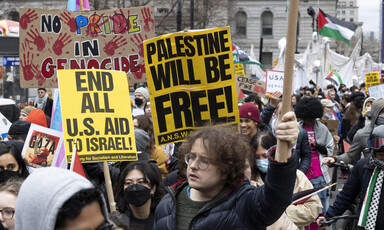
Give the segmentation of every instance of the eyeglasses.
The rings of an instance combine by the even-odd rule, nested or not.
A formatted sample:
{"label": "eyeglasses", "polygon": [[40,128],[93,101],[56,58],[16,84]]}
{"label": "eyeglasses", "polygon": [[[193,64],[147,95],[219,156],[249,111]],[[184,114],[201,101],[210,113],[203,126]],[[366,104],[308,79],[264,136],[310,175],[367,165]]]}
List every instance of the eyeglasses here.
{"label": "eyeglasses", "polygon": [[[197,162],[199,169],[204,170],[208,168],[210,164],[210,162],[207,158],[201,157],[198,158],[200,159],[197,159]],[[197,158],[196,155],[191,153],[189,153],[185,155],[185,163],[188,165],[192,164],[196,159]]]}
{"label": "eyeglasses", "polygon": [[103,220],[105,221],[94,230],[112,230],[115,225],[109,221],[105,220]]}
{"label": "eyeglasses", "polygon": [[380,137],[376,138],[375,138],[371,140],[368,139],[368,143],[369,147],[373,150],[380,150],[383,146],[384,148],[384,138]]}
{"label": "eyeglasses", "polygon": [[0,210],[0,212],[2,216],[3,219],[5,220],[9,220],[13,218],[14,216],[15,211],[13,209],[7,208],[3,208],[5,209]]}

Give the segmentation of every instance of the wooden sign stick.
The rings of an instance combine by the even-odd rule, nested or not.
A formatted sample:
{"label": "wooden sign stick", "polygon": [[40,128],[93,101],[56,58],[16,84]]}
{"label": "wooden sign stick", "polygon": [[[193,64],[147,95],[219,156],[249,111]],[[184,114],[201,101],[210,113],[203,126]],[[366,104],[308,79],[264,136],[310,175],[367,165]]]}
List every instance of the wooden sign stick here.
{"label": "wooden sign stick", "polygon": [[107,161],[104,161],[103,164],[103,168],[105,180],[106,188],[107,191],[108,201],[110,208],[111,213],[115,212],[116,210],[116,204],[114,200],[114,197],[112,188],[112,184],[109,170],[109,166]]}
{"label": "wooden sign stick", "polygon": [[[291,97],[293,73],[294,61],[294,57],[296,45],[296,40],[297,24],[298,16],[299,0],[290,0],[288,20],[287,37],[286,51],[284,73],[284,78],[283,93],[281,111],[280,117],[281,116],[288,112],[291,111]],[[288,150],[288,142],[282,141],[277,140],[276,159],[279,162],[287,162],[287,159],[292,155]]]}

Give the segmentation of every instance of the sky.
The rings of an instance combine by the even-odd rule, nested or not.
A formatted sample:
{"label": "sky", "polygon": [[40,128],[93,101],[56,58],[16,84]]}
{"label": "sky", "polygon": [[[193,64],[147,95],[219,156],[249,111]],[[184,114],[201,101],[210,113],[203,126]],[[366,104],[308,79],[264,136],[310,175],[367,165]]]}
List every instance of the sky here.
{"label": "sky", "polygon": [[363,26],[363,32],[368,34],[371,30],[375,32],[375,36],[378,37],[379,36],[380,26],[380,18],[381,0],[357,0],[357,4],[359,7],[359,21],[364,23]]}

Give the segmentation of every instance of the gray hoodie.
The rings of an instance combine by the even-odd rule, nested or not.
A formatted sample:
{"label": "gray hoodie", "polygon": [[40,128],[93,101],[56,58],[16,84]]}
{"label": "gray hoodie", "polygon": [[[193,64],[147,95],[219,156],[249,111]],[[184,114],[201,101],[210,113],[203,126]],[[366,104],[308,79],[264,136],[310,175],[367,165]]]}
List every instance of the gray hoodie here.
{"label": "gray hoodie", "polygon": [[[374,127],[377,119],[381,111],[384,110],[384,99],[378,99],[373,102],[371,110],[371,124],[364,127],[364,128],[359,130],[355,135],[353,139],[353,141],[349,150],[345,153],[341,155],[336,157],[336,159],[338,162],[342,161],[347,164],[353,164],[360,159],[361,155],[361,153],[364,149],[369,147],[368,146],[367,139],[369,138],[370,134]],[[366,152],[368,153],[363,156],[366,157],[370,152],[368,151]]]}
{"label": "gray hoodie", "polygon": [[[15,230],[54,230],[57,215],[59,210],[68,199],[81,190],[95,187],[87,179],[71,171],[54,167],[35,169],[34,171],[25,181],[22,185],[17,199],[15,213]],[[104,203],[102,208],[104,216],[107,216]]]}

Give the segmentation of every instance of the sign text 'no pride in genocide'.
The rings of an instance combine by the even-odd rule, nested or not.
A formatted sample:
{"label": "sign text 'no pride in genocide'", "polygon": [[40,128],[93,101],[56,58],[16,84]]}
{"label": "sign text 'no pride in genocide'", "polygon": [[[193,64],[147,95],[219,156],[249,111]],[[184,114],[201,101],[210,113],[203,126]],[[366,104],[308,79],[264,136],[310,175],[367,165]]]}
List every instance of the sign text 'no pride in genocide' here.
{"label": "sign text 'no pride in genocide'", "polygon": [[60,94],[65,149],[68,163],[71,161],[71,156],[75,140],[77,140],[77,152],[82,163],[109,161],[132,161],[137,160],[136,150],[128,86],[128,82],[125,73],[120,71],[94,70],[59,70],[58,73]]}
{"label": "sign text 'no pride in genocide'", "polygon": [[225,27],[208,30],[173,33],[144,41],[145,62],[151,103],[152,114],[157,145],[163,145],[169,143],[182,141],[192,131],[208,125],[233,125],[237,128],[239,121],[236,87],[235,83],[231,41],[229,27]]}
{"label": "sign text 'no pride in genocide'", "polygon": [[21,7],[20,12],[20,45],[21,87],[26,88],[44,87],[49,88],[57,88],[57,83],[56,71],[60,69],[100,69],[124,71],[129,79],[130,83],[146,82],[142,41],[154,37],[155,29],[153,7],[145,6],[136,8],[93,11],[73,11],[38,9]]}

